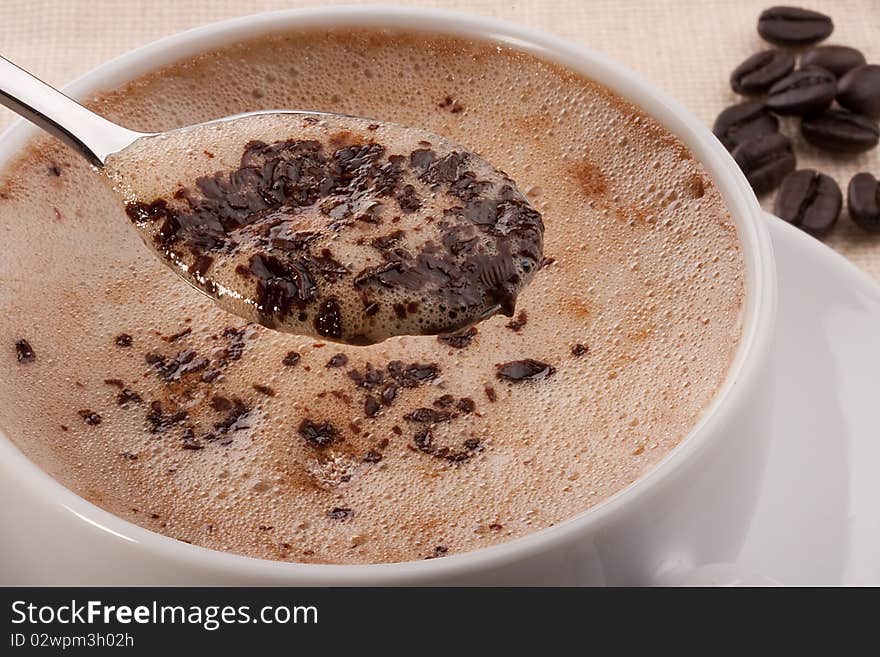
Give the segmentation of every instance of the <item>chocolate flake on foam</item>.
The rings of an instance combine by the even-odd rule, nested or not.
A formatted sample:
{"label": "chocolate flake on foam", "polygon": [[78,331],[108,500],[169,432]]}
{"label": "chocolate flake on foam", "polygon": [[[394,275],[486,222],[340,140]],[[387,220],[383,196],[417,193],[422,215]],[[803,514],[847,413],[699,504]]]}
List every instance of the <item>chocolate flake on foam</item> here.
{"label": "chocolate flake on foam", "polygon": [[584,355],[589,353],[589,347],[581,343],[575,343],[570,350],[572,356],[576,357],[580,357]]}
{"label": "chocolate flake on foam", "polygon": [[532,359],[524,359],[496,365],[496,375],[498,379],[516,383],[526,381],[539,381],[555,374],[556,370],[553,366],[543,362]]}
{"label": "chocolate flake on foam", "polygon": [[354,516],[354,513],[352,509],[344,507],[335,507],[327,512],[327,517],[334,520],[344,521]]}
{"label": "chocolate flake on foam", "polygon": [[208,358],[197,357],[197,352],[191,348],[180,351],[175,357],[165,357],[157,353],[148,353],[145,357],[146,362],[151,365],[161,379],[167,382],[176,381],[187,374],[205,369],[209,363]]}
{"label": "chocolate flake on foam", "polygon": [[116,401],[119,406],[126,406],[130,403],[141,403],[143,400],[139,393],[127,387],[123,387],[121,391],[117,394]]}
{"label": "chocolate flake on foam", "polygon": [[36,355],[30,343],[25,339],[18,339],[15,343],[16,356],[18,363],[29,363],[36,360]]}
{"label": "chocolate flake on foam", "polygon": [[86,425],[92,426],[96,426],[102,423],[103,419],[101,415],[95,412],[88,409],[78,410],[79,417],[80,416]]}
{"label": "chocolate flake on foam", "polygon": [[349,359],[347,355],[343,353],[338,353],[331,357],[325,366],[327,368],[338,368],[343,367],[347,364]]}
{"label": "chocolate flake on foam", "polygon": [[310,445],[317,448],[324,448],[341,439],[341,435],[332,423],[326,421],[318,423],[308,419],[303,419],[299,426],[298,432],[303,439]]}

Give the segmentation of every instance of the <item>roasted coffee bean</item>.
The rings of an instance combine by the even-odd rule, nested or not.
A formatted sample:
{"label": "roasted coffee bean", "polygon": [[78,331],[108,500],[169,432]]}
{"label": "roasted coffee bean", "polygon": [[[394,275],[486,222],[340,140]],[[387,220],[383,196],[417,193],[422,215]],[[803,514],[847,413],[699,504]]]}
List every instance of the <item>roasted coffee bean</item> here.
{"label": "roasted coffee bean", "polygon": [[839,80],[837,100],[840,105],[852,111],[875,119],[880,118],[880,65],[864,65],[850,71]]}
{"label": "roasted coffee bean", "polygon": [[774,44],[787,46],[811,44],[827,38],[833,31],[833,23],[830,17],[815,11],[793,7],[783,6],[775,6],[762,12],[758,21],[758,32],[766,40]]}
{"label": "roasted coffee bean", "polygon": [[804,115],[821,111],[829,107],[837,92],[837,80],[831,72],[816,66],[810,66],[794,72],[772,85],[769,90],[766,105],[769,109],[780,114]]}
{"label": "roasted coffee bean", "polygon": [[789,139],[780,133],[775,133],[754,138],[739,144],[732,152],[733,157],[742,170],[756,194],[761,195],[775,189],[786,175],[795,169],[796,162]]}
{"label": "roasted coffee bean", "polygon": [[842,205],[842,196],[839,186],[831,177],[809,169],[804,169],[789,174],[783,181],[775,200],[774,213],[779,217],[813,235],[818,237],[827,234],[838,220]]}
{"label": "roasted coffee bean", "polygon": [[801,131],[806,140],[815,145],[826,150],[837,152],[861,152],[872,148],[877,145],[880,138],[880,129],[876,123],[866,117],[841,110],[829,110],[820,115],[804,118],[801,124]]}
{"label": "roasted coffee bean", "polygon": [[809,49],[800,56],[800,67],[818,66],[831,72],[839,78],[849,71],[866,63],[864,55],[859,51],[851,47],[834,45],[818,46]]}
{"label": "roasted coffee bean", "polygon": [[794,56],[787,51],[776,49],[769,49],[752,55],[740,64],[732,73],[730,79],[731,88],[738,94],[755,94],[762,93],[768,90],[772,84],[783,78],[794,70],[795,62]]}
{"label": "roasted coffee bean", "polygon": [[778,128],[778,119],[767,110],[761,102],[753,101],[749,101],[726,108],[718,115],[713,127],[713,132],[727,149],[731,150],[741,143],[753,138],[777,132]]}
{"label": "roasted coffee bean", "polygon": [[870,173],[863,172],[855,175],[849,183],[847,204],[850,216],[855,223],[868,232],[880,234],[880,182]]}

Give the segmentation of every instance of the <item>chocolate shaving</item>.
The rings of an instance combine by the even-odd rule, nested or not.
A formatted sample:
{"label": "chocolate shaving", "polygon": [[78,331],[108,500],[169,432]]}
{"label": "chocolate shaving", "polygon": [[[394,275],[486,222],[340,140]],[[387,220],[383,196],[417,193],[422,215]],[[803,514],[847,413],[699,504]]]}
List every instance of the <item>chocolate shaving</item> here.
{"label": "chocolate shaving", "polygon": [[196,350],[188,349],[178,353],[175,357],[170,358],[154,353],[148,353],[145,357],[146,362],[152,366],[160,378],[168,382],[180,380],[185,375],[205,369],[209,363],[208,358],[197,358]]}
{"label": "chocolate shaving", "polygon": [[571,354],[575,357],[581,357],[589,352],[589,347],[581,343],[575,343],[571,348]]}
{"label": "chocolate shaving", "polygon": [[448,548],[444,546],[436,546],[432,554],[424,558],[427,560],[429,559],[442,558],[448,554]]}
{"label": "chocolate shaving", "polygon": [[404,419],[410,422],[434,424],[449,421],[457,416],[448,412],[421,407],[423,408],[418,408],[404,416]]}
{"label": "chocolate shaving", "polygon": [[117,395],[116,400],[117,404],[124,407],[130,403],[140,403],[143,401],[140,395],[136,392],[125,386]]}
{"label": "chocolate shaving", "polygon": [[299,426],[298,431],[301,436],[311,445],[318,448],[324,448],[340,439],[339,433],[333,425],[327,421],[320,423],[316,423],[308,419],[304,419]]}
{"label": "chocolate shaving", "polygon": [[378,414],[380,408],[380,404],[373,395],[369,395],[365,398],[364,407],[364,413],[366,417],[373,417]]}
{"label": "chocolate shaving", "polygon": [[79,415],[87,425],[96,426],[102,423],[103,419],[101,415],[88,409],[78,410]]}
{"label": "chocolate shaving", "polygon": [[445,394],[440,397],[433,402],[433,405],[438,408],[447,408],[451,406],[455,403],[455,397],[449,394]]}
{"label": "chocolate shaving", "polygon": [[338,353],[331,357],[325,366],[327,368],[337,368],[345,366],[348,362],[348,356],[343,353]]}
{"label": "chocolate shaving", "polygon": [[308,263],[304,260],[290,260],[286,263],[275,257],[267,254],[253,254],[246,272],[257,279],[256,296],[257,309],[265,317],[278,317],[283,318],[291,314],[294,308],[301,309],[316,298],[317,287]]}
{"label": "chocolate shaving", "polygon": [[425,364],[415,363],[404,366],[401,361],[392,361],[387,365],[387,370],[390,376],[396,380],[401,386],[409,388],[417,387],[434,380],[438,377],[440,372],[439,367],[436,363],[430,364]]}
{"label": "chocolate shaving", "polygon": [[326,513],[329,518],[335,520],[346,520],[354,516],[353,510],[349,508],[339,507],[335,507]]}
{"label": "chocolate shaving", "polygon": [[320,335],[336,339],[340,339],[342,335],[342,322],[341,309],[337,300],[332,298],[323,302],[314,321],[315,328]]}
{"label": "chocolate shaving", "polygon": [[24,339],[18,339],[15,343],[16,356],[18,363],[27,363],[35,361],[36,357],[35,353],[29,342]]}
{"label": "chocolate shaving", "polygon": [[222,332],[222,336],[228,340],[228,345],[219,356],[218,361],[220,366],[226,366],[230,363],[241,359],[246,343],[246,335],[247,327],[237,327],[226,326]]}
{"label": "chocolate shaving", "polygon": [[386,406],[390,406],[395,399],[397,395],[398,390],[398,386],[394,384],[387,384],[382,390],[380,396],[382,404]]}
{"label": "chocolate shaving", "polygon": [[534,381],[542,380],[554,374],[556,370],[551,365],[532,359],[525,359],[496,365],[496,376],[500,379],[513,382]]}
{"label": "chocolate shaving", "polygon": [[362,460],[367,463],[377,463],[381,461],[383,457],[381,453],[375,450],[368,450],[364,455]]}

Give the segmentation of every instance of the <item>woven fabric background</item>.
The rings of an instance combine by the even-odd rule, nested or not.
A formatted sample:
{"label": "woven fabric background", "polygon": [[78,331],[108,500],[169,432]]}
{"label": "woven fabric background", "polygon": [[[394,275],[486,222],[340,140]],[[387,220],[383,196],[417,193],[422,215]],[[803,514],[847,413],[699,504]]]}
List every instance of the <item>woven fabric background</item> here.
{"label": "woven fabric background", "polygon": [[[773,3],[766,0],[418,0],[397,3],[449,8],[503,18],[551,32],[609,54],[665,89],[709,125],[720,110],[737,100],[726,82],[731,70],[748,55],[766,46],[754,29],[759,12]],[[108,59],[163,36],[210,22],[261,11],[324,4],[351,4],[354,0],[321,2],[298,0],[9,0],[0,0],[0,53],[53,84],[62,85]],[[880,0],[805,0],[803,5],[832,15],[836,28],[828,43],[848,44],[862,50],[870,62],[880,63]],[[856,157],[830,157],[798,140],[794,122],[784,124],[783,130],[795,139],[800,167],[818,168],[836,178],[843,191],[854,172],[867,170],[880,177],[880,148]],[[858,229],[845,214],[827,242],[880,281],[880,236],[871,236]],[[15,117],[0,107],[0,128],[5,128]],[[767,209],[772,209],[772,197],[761,200]]]}

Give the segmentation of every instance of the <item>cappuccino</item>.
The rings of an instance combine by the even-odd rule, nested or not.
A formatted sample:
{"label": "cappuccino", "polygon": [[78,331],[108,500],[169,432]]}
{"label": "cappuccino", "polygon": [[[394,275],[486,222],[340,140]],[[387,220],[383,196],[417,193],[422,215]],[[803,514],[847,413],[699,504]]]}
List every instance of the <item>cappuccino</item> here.
{"label": "cappuccino", "polygon": [[509,175],[544,219],[543,258],[530,284],[520,292],[513,318],[499,315],[450,335],[395,337],[363,348],[281,333],[232,317],[182,281],[146,250],[114,191],[70,150],[46,138],[37,139],[7,166],[0,185],[0,224],[5,238],[0,266],[1,429],[35,464],[87,500],[133,523],[188,543],[260,558],[301,562],[355,564],[440,558],[518,538],[578,515],[632,484],[674,448],[698,421],[724,381],[740,338],[744,295],[744,264],[735,227],[716,187],[685,145],[638,108],[592,80],[528,54],[491,43],[418,33],[365,29],[285,33],[227,47],[160,70],[93,99],[89,106],[112,120],[143,131],[160,131],[247,111],[287,108],[334,112],[419,127],[463,145]]}

